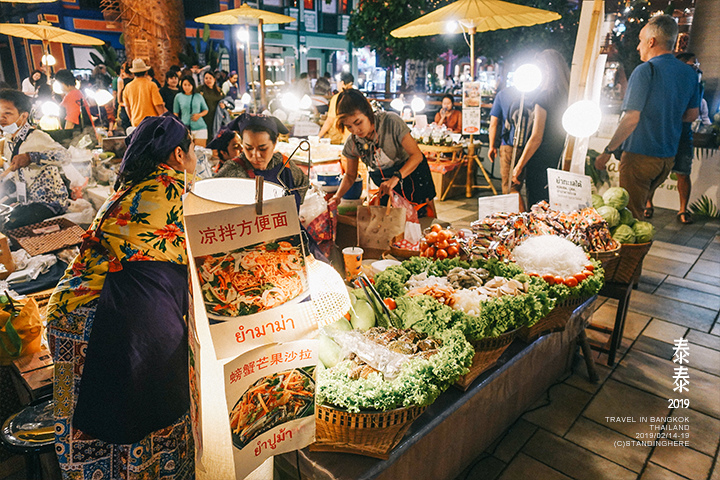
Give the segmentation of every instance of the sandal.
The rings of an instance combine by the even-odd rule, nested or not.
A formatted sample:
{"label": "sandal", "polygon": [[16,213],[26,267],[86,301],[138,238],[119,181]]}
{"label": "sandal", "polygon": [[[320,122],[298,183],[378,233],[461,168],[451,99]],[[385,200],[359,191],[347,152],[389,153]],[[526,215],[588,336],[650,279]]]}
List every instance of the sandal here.
{"label": "sandal", "polygon": [[683,212],[679,212],[677,215],[678,221],[683,224],[692,224],[693,222],[690,212],[684,211]]}
{"label": "sandal", "polygon": [[644,210],[643,214],[644,218],[649,219],[653,217],[654,211],[654,207],[650,206],[652,207],[646,207]]}

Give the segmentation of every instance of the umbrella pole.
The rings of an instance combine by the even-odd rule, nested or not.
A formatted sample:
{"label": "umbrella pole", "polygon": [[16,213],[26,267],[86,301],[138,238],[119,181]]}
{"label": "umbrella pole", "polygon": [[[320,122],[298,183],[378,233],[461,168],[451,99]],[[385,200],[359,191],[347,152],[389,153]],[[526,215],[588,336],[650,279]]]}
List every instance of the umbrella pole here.
{"label": "umbrella pole", "polygon": [[[472,197],[473,185],[474,183],[472,175],[475,158],[475,149],[473,135],[469,135],[468,154],[466,184],[466,197],[468,198]],[[474,36],[476,32],[476,27],[472,25],[469,29],[470,39],[470,46],[471,54],[470,59],[471,81],[474,81],[475,65],[475,49]]]}
{"label": "umbrella pole", "polygon": [[258,27],[259,52],[260,60],[259,73],[260,81],[261,103],[262,107],[266,106],[266,96],[265,73],[265,65],[264,44],[263,21],[260,17]]}
{"label": "umbrella pole", "polygon": [[257,112],[257,97],[256,90],[254,82],[254,61],[252,56],[249,32],[249,26],[248,28],[247,43],[248,69],[251,88],[252,93],[252,97],[253,113],[256,114]]}

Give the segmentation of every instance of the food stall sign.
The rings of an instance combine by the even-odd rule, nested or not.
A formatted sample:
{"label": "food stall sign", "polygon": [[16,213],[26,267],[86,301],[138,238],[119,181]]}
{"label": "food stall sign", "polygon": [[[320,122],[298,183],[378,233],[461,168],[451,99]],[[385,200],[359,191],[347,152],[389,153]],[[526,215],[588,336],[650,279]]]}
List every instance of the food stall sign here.
{"label": "food stall sign", "polygon": [[547,169],[550,208],[555,210],[566,211],[577,211],[592,205],[591,190],[592,181],[589,176],[553,169]]}
{"label": "food stall sign", "polygon": [[470,135],[479,134],[481,125],[481,99],[482,87],[480,82],[463,82],[462,120],[462,133]]}
{"label": "food stall sign", "polygon": [[496,213],[512,213],[519,212],[519,194],[515,193],[499,195],[478,198],[478,219],[482,219]]}

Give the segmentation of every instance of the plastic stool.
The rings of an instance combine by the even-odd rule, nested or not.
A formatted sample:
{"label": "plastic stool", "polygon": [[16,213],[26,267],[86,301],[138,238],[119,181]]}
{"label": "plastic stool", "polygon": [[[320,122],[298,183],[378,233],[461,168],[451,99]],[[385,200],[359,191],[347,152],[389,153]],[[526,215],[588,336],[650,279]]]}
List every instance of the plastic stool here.
{"label": "plastic stool", "polygon": [[36,400],[19,412],[9,417],[5,422],[0,433],[0,438],[3,444],[10,452],[23,455],[26,461],[26,472],[30,480],[43,479],[40,465],[40,454],[54,452],[55,434],[53,409],[54,405],[53,400],[46,397]]}

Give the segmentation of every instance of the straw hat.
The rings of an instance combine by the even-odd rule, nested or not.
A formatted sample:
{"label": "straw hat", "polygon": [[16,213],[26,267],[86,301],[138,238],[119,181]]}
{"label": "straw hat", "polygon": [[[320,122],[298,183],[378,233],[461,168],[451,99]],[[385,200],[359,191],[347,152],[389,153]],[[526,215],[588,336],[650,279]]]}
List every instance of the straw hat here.
{"label": "straw hat", "polygon": [[132,61],[132,66],[129,70],[133,73],[136,73],[148,71],[151,67],[145,64],[144,60],[141,58],[137,58]]}

